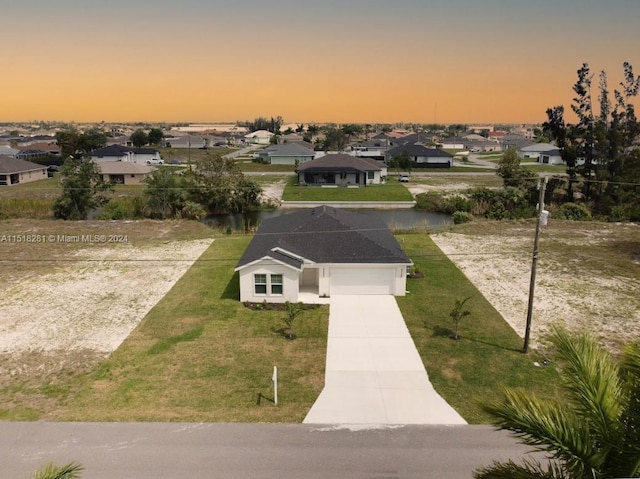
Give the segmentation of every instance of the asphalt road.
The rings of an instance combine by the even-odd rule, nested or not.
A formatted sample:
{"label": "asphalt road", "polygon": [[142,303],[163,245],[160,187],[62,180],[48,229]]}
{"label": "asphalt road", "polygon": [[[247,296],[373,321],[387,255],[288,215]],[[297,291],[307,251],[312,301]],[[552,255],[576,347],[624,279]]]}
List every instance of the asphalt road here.
{"label": "asphalt road", "polygon": [[487,426],[405,426],[363,430],[302,425],[246,424],[121,423],[56,423],[38,422],[28,423],[4,422],[0,425],[0,461],[3,478],[27,478],[39,467],[51,461],[60,464],[75,461],[85,465],[84,479],[135,479],[266,478],[344,478],[395,479],[399,478],[468,479],[476,467],[490,464],[494,459],[519,458],[526,450],[503,432],[497,432]]}

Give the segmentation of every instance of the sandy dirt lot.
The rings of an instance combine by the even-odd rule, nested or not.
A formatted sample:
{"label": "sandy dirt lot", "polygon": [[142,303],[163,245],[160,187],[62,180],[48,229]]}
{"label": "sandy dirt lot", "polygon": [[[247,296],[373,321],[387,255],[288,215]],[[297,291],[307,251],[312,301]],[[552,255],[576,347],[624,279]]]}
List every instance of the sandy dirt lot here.
{"label": "sandy dirt lot", "polygon": [[105,245],[98,248],[80,249],[66,260],[63,267],[49,273],[3,284],[0,292],[3,299],[0,309],[0,354],[11,355],[18,353],[50,353],[58,351],[69,353],[86,351],[106,355],[116,349],[147,313],[169,290],[211,243],[211,239],[188,241],[173,241],[159,245],[141,248],[129,245]]}
{"label": "sandy dirt lot", "polygon": [[286,179],[281,179],[274,183],[263,185],[263,191],[260,199],[263,202],[269,202],[276,205],[281,205],[282,201],[282,198],[287,181]]}
{"label": "sandy dirt lot", "polygon": [[[625,341],[640,341],[640,256],[637,250],[640,244],[640,226],[635,225],[573,224],[570,232],[561,232],[552,226],[542,232],[535,288],[531,337],[533,346],[544,345],[544,338],[553,323],[561,324],[574,331],[588,329],[595,332],[612,350],[618,349]],[[526,323],[534,231],[532,226],[504,226],[508,231],[496,231],[502,227],[496,224],[493,234],[481,234],[442,232],[431,236],[440,248],[462,271],[513,328],[523,338]]]}

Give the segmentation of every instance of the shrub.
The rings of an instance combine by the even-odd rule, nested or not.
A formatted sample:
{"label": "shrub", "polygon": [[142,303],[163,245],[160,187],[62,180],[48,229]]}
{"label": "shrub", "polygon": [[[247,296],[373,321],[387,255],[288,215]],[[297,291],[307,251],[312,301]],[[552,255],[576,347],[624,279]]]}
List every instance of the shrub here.
{"label": "shrub", "polygon": [[471,214],[465,211],[455,211],[452,216],[454,224],[459,224],[466,223],[470,222],[472,218]]}
{"label": "shrub", "polygon": [[584,204],[572,203],[566,203],[561,206],[560,211],[560,217],[568,220],[579,221],[586,221],[591,219],[592,217],[591,213],[588,209]]}
{"label": "shrub", "polygon": [[198,203],[191,201],[186,201],[180,213],[181,217],[185,219],[198,220],[198,221],[202,219],[206,216],[206,211],[204,207]]}
{"label": "shrub", "polygon": [[429,192],[416,195],[416,203],[415,208],[419,210],[430,211],[428,212],[447,213],[447,202],[444,196],[441,194],[433,192]]}

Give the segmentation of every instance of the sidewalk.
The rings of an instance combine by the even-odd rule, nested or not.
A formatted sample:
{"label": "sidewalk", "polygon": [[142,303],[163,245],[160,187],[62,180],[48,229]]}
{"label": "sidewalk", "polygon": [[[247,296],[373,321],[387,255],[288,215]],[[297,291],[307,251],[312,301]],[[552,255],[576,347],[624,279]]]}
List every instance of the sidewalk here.
{"label": "sidewalk", "polygon": [[309,424],[466,424],[463,418],[433,389],[425,369],[393,296],[366,295],[362,296],[337,296],[330,298],[329,333],[327,351],[325,387],[303,422]]}

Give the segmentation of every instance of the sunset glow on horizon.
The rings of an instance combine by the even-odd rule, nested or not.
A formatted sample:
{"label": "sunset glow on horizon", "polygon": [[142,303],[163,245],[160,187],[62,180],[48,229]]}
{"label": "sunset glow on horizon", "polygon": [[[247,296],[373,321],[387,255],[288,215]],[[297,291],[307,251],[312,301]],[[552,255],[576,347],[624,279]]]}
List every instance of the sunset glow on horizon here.
{"label": "sunset glow on horizon", "polygon": [[569,113],[577,69],[586,61],[594,74],[592,95],[597,99],[598,72],[607,71],[611,93],[623,78],[622,63],[628,60],[640,73],[640,3],[636,0],[508,0],[394,0],[309,1],[305,0],[185,0],[178,2],[140,0],[80,1],[25,0],[4,9],[0,41],[5,51],[0,99],[0,122],[40,120],[130,122],[232,122],[264,116],[282,116],[286,122],[429,123],[538,123],[546,120],[545,109],[562,103]]}

